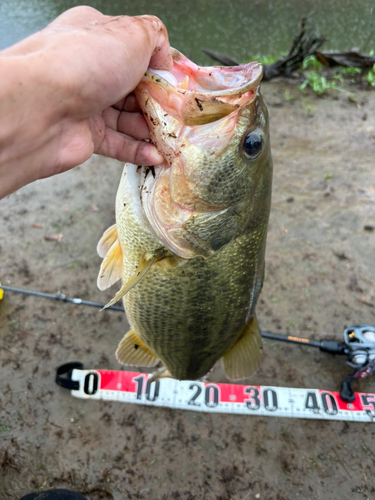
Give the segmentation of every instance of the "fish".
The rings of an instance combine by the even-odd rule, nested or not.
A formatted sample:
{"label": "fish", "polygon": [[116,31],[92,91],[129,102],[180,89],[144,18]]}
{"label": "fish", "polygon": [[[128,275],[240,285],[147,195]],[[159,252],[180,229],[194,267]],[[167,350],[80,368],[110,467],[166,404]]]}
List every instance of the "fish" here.
{"label": "fish", "polygon": [[130,328],[117,348],[116,357],[123,365],[155,367],[161,362],[151,380],[167,377],[182,380],[196,380],[206,376],[221,359],[225,374],[231,381],[250,377],[258,369],[261,359],[261,334],[254,309],[264,280],[266,240],[272,192],[272,163],[269,133],[268,113],[260,92],[262,65],[257,62],[231,67],[200,67],[172,48],[173,68],[169,71],[149,69],[134,91],[150,130],[151,139],[166,161],[154,167],[125,164],[116,196],[116,223],[104,233],[98,244],[97,250],[102,259],[97,284],[100,290],[105,290],[121,279],[122,287],[107,306],[122,299]]}

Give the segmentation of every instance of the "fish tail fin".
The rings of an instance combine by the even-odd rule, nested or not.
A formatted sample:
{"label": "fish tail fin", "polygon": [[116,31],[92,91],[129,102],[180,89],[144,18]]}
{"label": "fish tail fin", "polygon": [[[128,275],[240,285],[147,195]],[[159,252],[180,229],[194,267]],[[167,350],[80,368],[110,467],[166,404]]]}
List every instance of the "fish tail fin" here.
{"label": "fish tail fin", "polygon": [[155,366],[160,361],[149,348],[133,330],[129,330],[121,341],[116,351],[116,356],[119,362],[123,364],[129,365],[151,367]]}
{"label": "fish tail fin", "polygon": [[246,326],[241,337],[231,349],[223,356],[222,360],[225,373],[230,380],[240,380],[250,377],[259,367],[261,359],[261,350],[262,344],[261,337],[261,333],[255,314]]}

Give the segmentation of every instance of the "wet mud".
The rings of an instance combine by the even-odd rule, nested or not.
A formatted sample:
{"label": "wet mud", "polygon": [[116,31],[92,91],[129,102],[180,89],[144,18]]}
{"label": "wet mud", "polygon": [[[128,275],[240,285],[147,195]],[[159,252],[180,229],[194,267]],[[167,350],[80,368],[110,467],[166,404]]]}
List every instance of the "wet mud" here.
{"label": "wet mud", "polygon": [[[120,369],[113,353],[128,327],[123,314],[6,293],[0,304],[0,500],[15,500],[27,492],[63,486],[83,493],[89,500],[106,499],[220,500],[369,499],[375,496],[375,424],[298,420],[235,415],[208,414],[76,399],[54,383],[55,368],[68,361],[81,361],[89,368]],[[317,339],[329,336],[340,340],[345,327],[358,322],[375,325],[375,93],[355,88],[356,101],[349,100],[347,92],[320,98],[308,91],[304,94],[289,82],[274,82],[262,86],[270,114],[274,173],[273,199],[266,259],[266,278],[257,308],[260,325],[264,330],[305,335]],[[95,284],[100,261],[95,247],[103,231],[114,222],[114,199],[122,167],[121,163],[94,156],[89,162],[71,172],[27,186],[0,202],[0,279],[3,284],[51,293],[61,290],[67,295],[106,303],[113,295],[113,288],[101,294]],[[337,391],[343,378],[351,371],[343,359],[304,347],[287,345],[265,340],[262,366],[250,380],[252,384],[323,388]],[[375,393],[375,380],[370,378],[353,388]],[[211,380],[226,382],[219,365],[210,376]],[[64,235],[53,240],[44,237]]]}

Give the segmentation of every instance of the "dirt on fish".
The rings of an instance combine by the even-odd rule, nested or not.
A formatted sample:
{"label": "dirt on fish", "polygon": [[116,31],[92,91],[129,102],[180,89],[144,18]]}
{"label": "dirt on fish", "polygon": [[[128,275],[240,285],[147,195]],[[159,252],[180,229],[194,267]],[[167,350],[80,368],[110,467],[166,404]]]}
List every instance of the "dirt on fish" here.
{"label": "dirt on fish", "polygon": [[[374,424],[298,420],[249,416],[199,413],[76,399],[54,383],[55,368],[68,361],[82,361],[87,368],[120,369],[113,352],[128,328],[124,314],[6,293],[0,304],[0,500],[15,500],[28,492],[63,486],[80,492],[90,500],[106,499],[221,500],[367,499],[375,496],[374,468],[375,464]],[[305,335],[317,339],[331,336],[340,340],[345,327],[357,323],[375,324],[375,230],[375,200],[375,93],[355,87],[356,101],[346,93],[320,98],[309,92],[303,94],[291,82],[276,82],[262,85],[265,102],[269,107],[274,168],[273,199],[267,246],[265,283],[256,309],[262,330]],[[100,259],[96,254],[96,244],[104,229],[114,223],[114,199],[122,168],[121,163],[95,156],[84,165],[66,174],[29,185],[0,202],[0,281],[6,285],[52,293],[62,290],[66,295],[102,302],[112,299],[112,288],[104,293],[95,288]],[[342,379],[351,371],[343,359],[301,346],[290,346],[265,340],[262,366],[252,378],[251,384],[338,389]],[[369,378],[354,388],[366,392],[375,391],[375,378]],[[210,376],[210,380],[226,382],[219,365]],[[61,240],[45,241],[44,235],[64,234]]]}

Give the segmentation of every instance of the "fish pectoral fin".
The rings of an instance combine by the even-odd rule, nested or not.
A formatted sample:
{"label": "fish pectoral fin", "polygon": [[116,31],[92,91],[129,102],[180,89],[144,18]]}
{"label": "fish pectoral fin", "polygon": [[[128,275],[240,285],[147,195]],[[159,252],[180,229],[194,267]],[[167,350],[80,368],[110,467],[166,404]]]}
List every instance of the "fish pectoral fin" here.
{"label": "fish pectoral fin", "polygon": [[116,224],[114,224],[105,231],[102,236],[98,243],[97,247],[97,251],[98,255],[102,258],[104,258],[110,248],[116,240],[118,237]]}
{"label": "fish pectoral fin", "polygon": [[166,367],[162,366],[162,367],[156,370],[151,376],[148,380],[151,383],[163,378],[173,378],[170,372],[169,371]]}
{"label": "fish pectoral fin", "polygon": [[121,247],[118,239],[117,238],[107,252],[101,265],[97,280],[97,285],[100,290],[105,290],[111,286],[115,283],[121,278],[123,262],[123,256]]}
{"label": "fish pectoral fin", "polygon": [[134,331],[129,330],[121,341],[116,351],[116,356],[119,362],[123,364],[129,365],[149,367],[156,366],[159,360],[143,341],[139,337]]}
{"label": "fish pectoral fin", "polygon": [[261,349],[262,345],[261,338],[261,332],[255,315],[246,326],[242,335],[235,345],[224,355],[222,359],[225,373],[230,380],[240,380],[250,377],[259,367],[261,359]]}
{"label": "fish pectoral fin", "polygon": [[147,273],[151,269],[152,265],[166,257],[168,252],[165,248],[161,248],[153,252],[146,252],[142,257],[140,263],[136,272],[134,276],[126,283],[122,287],[111,301],[102,308],[105,309],[110,306],[114,304],[119,300],[135,286],[136,286]]}

